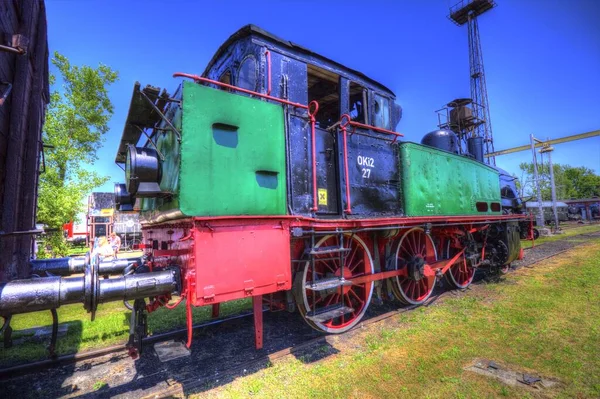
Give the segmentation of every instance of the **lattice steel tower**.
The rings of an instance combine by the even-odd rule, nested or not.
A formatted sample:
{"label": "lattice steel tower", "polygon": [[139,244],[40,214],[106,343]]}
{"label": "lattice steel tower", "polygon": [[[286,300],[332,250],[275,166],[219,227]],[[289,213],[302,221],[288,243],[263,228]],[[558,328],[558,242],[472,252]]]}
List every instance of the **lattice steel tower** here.
{"label": "lattice steel tower", "polygon": [[[484,154],[488,154],[494,152],[494,147],[491,122],[484,70],[483,57],[480,40],[477,17],[497,5],[493,0],[463,0],[450,8],[450,13],[448,17],[457,25],[461,26],[467,23],[468,29],[469,57],[470,67],[470,88],[473,112],[473,116],[482,122],[474,128],[473,134],[478,137],[482,137],[484,142]],[[487,163],[495,165],[495,157],[487,157]]]}

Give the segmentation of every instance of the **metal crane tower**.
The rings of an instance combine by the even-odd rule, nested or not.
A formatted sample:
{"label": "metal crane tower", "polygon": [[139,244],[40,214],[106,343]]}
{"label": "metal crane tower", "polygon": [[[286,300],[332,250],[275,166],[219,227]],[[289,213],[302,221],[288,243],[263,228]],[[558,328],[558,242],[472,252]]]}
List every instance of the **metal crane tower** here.
{"label": "metal crane tower", "polygon": [[[480,15],[496,6],[495,0],[462,0],[450,8],[450,13],[448,18],[454,22],[458,27],[467,24],[468,28],[469,57],[470,65],[470,87],[473,113],[474,119],[483,122],[474,127],[474,136],[483,138],[484,144],[484,155],[494,153],[494,147],[489,107],[483,61],[477,18]],[[495,156],[487,156],[487,163],[495,165]]]}

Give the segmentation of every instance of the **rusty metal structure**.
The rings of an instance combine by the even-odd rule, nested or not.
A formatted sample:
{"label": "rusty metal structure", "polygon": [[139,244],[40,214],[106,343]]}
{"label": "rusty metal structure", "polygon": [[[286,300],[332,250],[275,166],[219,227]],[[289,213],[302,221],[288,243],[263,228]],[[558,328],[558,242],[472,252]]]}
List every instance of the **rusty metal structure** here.
{"label": "rusty metal structure", "polygon": [[[477,137],[482,138],[484,142],[485,154],[489,154],[494,152],[494,146],[491,121],[482,52],[477,18],[482,14],[496,6],[495,0],[462,0],[450,8],[448,18],[458,26],[462,26],[467,24],[468,30],[470,77],[470,86],[473,117],[480,122],[473,126],[473,137]],[[495,158],[492,156],[486,158],[488,164],[495,165]]]}
{"label": "rusty metal structure", "polygon": [[0,1],[0,218],[0,281],[29,276],[29,263],[35,231],[37,189],[42,145],[41,136],[46,107],[49,101],[48,56],[46,13],[43,0]]}

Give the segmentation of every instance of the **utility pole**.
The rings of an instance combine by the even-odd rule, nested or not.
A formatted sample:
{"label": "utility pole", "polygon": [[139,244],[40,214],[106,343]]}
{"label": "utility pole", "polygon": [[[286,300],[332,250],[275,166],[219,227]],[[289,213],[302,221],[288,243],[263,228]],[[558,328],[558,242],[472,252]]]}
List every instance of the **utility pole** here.
{"label": "utility pole", "polygon": [[559,229],[559,223],[557,210],[556,199],[556,193],[554,175],[551,154],[554,148],[548,145],[543,147],[540,151],[540,153],[548,153],[548,158],[550,173],[550,177],[552,200],[552,205],[554,221],[555,229],[556,233]]}
{"label": "utility pole", "polygon": [[534,179],[534,183],[536,188],[538,207],[537,224],[540,228],[544,228],[544,216],[543,211],[541,191],[539,185],[539,178],[537,164],[537,159],[535,147],[535,143],[536,139],[534,137],[532,133],[530,136],[531,143],[531,147],[533,159]]}

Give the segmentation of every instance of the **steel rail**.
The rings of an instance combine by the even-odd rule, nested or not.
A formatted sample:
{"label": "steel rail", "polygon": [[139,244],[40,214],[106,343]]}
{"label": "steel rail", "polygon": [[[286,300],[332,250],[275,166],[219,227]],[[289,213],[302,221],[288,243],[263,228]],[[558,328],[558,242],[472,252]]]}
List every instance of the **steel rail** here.
{"label": "steel rail", "polygon": [[[127,353],[129,349],[123,344],[121,345],[116,345],[94,350],[59,356],[55,358],[28,363],[0,369],[0,379],[8,376],[12,377],[18,375],[41,370],[51,367],[56,367],[103,356],[120,352]],[[181,328],[176,330],[170,331],[164,333],[154,334],[143,339],[144,344],[150,344],[163,341],[187,334],[187,328]],[[192,327],[195,330],[224,323],[229,321],[252,316],[254,312],[246,312],[244,313],[229,317],[198,324]],[[263,309],[264,313],[268,309]]]}

